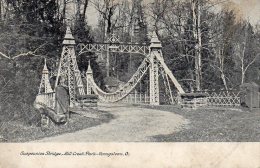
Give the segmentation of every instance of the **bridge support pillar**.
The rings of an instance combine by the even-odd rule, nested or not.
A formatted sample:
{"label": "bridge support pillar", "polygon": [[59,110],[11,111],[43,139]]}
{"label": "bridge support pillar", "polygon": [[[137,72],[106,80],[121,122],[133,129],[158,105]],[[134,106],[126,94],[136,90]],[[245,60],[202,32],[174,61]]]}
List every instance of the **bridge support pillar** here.
{"label": "bridge support pillar", "polygon": [[161,49],[162,47],[161,43],[158,38],[158,37],[154,31],[151,39],[150,52],[150,104],[153,105],[159,105],[160,102],[159,97],[159,63],[156,57],[156,54],[161,53]]}
{"label": "bridge support pillar", "polygon": [[62,53],[59,64],[58,72],[55,85],[55,89],[59,84],[61,85],[65,85],[69,90],[70,103],[70,107],[74,107],[76,104],[76,96],[77,94],[81,95],[85,95],[85,93],[80,73],[77,63],[76,59],[75,50],[75,40],[73,36],[69,27],[67,27],[66,34],[64,38],[63,45]]}

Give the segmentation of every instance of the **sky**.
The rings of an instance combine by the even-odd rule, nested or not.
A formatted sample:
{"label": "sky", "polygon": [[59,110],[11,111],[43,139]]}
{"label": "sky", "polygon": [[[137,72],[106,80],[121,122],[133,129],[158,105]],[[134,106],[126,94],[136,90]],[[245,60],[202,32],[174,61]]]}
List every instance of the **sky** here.
{"label": "sky", "polygon": [[260,0],[232,0],[233,2],[233,3],[232,7],[236,9],[234,10],[238,10],[239,14],[244,18],[249,19],[251,23],[255,25],[255,24],[260,23]]}
{"label": "sky", "polygon": [[[260,0],[229,0],[232,2],[228,3],[229,7],[235,10],[240,17],[247,19],[254,25],[256,25],[258,22],[260,25]],[[87,13],[87,17],[89,24],[89,25],[94,27],[97,25],[98,19],[98,13],[94,7],[92,3],[90,3],[88,7]],[[147,2],[151,1],[153,0],[144,0]]]}

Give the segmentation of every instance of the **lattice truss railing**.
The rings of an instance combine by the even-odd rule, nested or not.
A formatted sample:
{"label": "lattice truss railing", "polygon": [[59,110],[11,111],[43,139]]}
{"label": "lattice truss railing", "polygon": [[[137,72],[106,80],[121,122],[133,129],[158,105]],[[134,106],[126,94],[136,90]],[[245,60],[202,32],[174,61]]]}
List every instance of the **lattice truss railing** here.
{"label": "lattice truss railing", "polygon": [[121,100],[127,96],[136,86],[145,74],[149,68],[150,65],[148,60],[146,57],[141,64],[138,68],[138,69],[131,78],[128,82],[119,89],[116,91],[112,93],[109,93],[105,92],[98,86],[97,85],[94,80],[93,75],[87,75],[87,81],[89,85],[95,94],[99,95],[99,99],[102,101],[107,102],[117,102]]}
{"label": "lattice truss railing", "polygon": [[121,103],[139,104],[149,104],[150,102],[150,97],[148,93],[147,92],[143,93],[137,92],[135,89],[134,91],[129,93],[126,97],[119,101]]}
{"label": "lattice truss railing", "polygon": [[240,92],[236,90],[222,90],[218,91],[201,91],[208,94],[207,101],[208,106],[240,106]]}
{"label": "lattice truss railing", "polygon": [[[150,102],[150,96],[148,92],[139,92],[135,90],[129,93],[126,97],[119,101],[121,103],[139,104],[149,104]],[[177,104],[178,102],[178,96],[171,93],[173,96],[174,97],[169,97],[169,94],[165,93],[165,91],[161,91],[163,92],[160,92],[160,103],[162,104],[166,104],[168,105],[173,104]]]}
{"label": "lattice truss railing", "polygon": [[84,44],[82,44],[82,43],[78,45],[77,48],[79,51],[78,55],[80,55],[86,52],[105,52],[109,51],[110,52],[125,53],[129,53],[147,55],[149,52],[149,46],[137,44],[131,44],[111,43],[106,43]]}
{"label": "lattice truss railing", "polygon": [[41,93],[36,96],[35,105],[38,108],[43,107],[47,107],[53,109],[55,108],[55,102],[54,100],[55,92],[52,92],[48,93]]}

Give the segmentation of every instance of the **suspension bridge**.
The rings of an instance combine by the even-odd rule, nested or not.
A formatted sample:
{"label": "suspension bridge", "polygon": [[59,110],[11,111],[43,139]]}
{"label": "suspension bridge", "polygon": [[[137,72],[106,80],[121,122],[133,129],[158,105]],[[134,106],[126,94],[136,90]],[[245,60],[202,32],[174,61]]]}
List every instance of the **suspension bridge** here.
{"label": "suspension bridge", "polygon": [[[80,101],[86,97],[92,95],[96,95],[99,102],[111,103],[122,102],[135,103],[130,101],[129,100],[129,96],[136,88],[138,83],[143,79],[145,75],[149,75],[149,91],[144,100],[151,105],[160,105],[160,88],[164,88],[164,93],[170,101],[170,103],[174,103],[176,99],[175,95],[173,95],[172,88],[175,88],[178,94],[182,94],[185,93],[181,86],[173,74],[164,61],[162,50],[162,45],[155,32],[152,35],[151,40],[149,45],[138,44],[122,43],[112,37],[109,43],[95,43],[81,44],[77,45],[69,27],[67,27],[65,36],[63,42],[63,46],[61,55],[56,73],[50,74],[46,64],[46,60],[42,73],[42,77],[39,89],[39,92],[36,98],[35,104],[37,108],[44,108],[51,112],[48,114],[60,122],[67,120],[66,119],[66,114],[69,108],[76,108],[80,106]],[[93,71],[89,61],[88,70],[84,73],[79,71],[76,58],[80,55],[87,52],[105,52],[122,53],[137,54],[141,55],[144,59],[131,78],[122,86],[116,91],[109,93],[104,91],[97,85],[93,76]],[[60,92],[61,88],[65,88],[68,93],[67,107],[61,97],[65,96],[66,91]],[[52,88],[49,80],[50,76],[56,76],[55,86]],[[160,87],[159,77],[161,78],[164,86]],[[76,48],[80,50],[76,55]]]}

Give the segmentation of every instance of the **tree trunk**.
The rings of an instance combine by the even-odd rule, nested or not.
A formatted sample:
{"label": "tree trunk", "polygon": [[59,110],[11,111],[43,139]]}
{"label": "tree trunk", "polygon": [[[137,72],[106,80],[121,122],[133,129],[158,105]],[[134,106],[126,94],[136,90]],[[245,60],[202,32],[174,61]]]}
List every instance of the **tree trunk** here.
{"label": "tree trunk", "polygon": [[194,47],[195,63],[195,78],[196,90],[200,90],[200,87],[199,72],[198,55],[198,39],[197,22],[196,5],[197,0],[191,0],[192,15],[193,21],[193,27],[192,25],[193,31],[192,29],[193,33],[193,35],[195,42]]}
{"label": "tree trunk", "polygon": [[247,33],[248,29],[248,25],[246,22],[245,31],[245,37],[243,42],[242,43],[243,47],[242,48],[241,65],[241,84],[243,84],[245,80],[245,76],[246,70],[247,69],[245,63],[246,60],[244,59],[246,59],[245,56],[247,41],[248,35],[248,31]]}
{"label": "tree trunk", "polygon": [[241,74],[241,85],[244,84],[245,77],[245,73],[244,68],[242,65]]}
{"label": "tree trunk", "polygon": [[221,78],[223,82],[225,89],[228,90],[227,84],[224,73],[222,71],[221,73]]}
{"label": "tree trunk", "polygon": [[86,17],[86,12],[88,5],[89,0],[85,0],[84,7],[82,15],[84,22]]}
{"label": "tree trunk", "polygon": [[112,10],[110,7],[108,16],[107,19],[108,17],[107,22],[107,35],[109,35],[111,33],[112,21],[111,21],[113,14]]}
{"label": "tree trunk", "polygon": [[66,21],[66,0],[64,0],[63,3],[62,17],[63,22],[65,23]]}
{"label": "tree trunk", "polygon": [[[190,67],[190,65],[188,69],[188,70],[190,74],[190,78],[193,80],[194,79],[194,75],[193,71]],[[194,89],[193,84],[195,83],[191,82],[189,83],[190,91],[193,92],[194,92]]]}
{"label": "tree trunk", "polygon": [[201,11],[200,1],[197,1],[197,39],[198,37],[197,42],[198,43],[197,46],[197,74],[196,78],[197,82],[197,90],[201,90],[202,73],[201,70],[201,50],[202,46],[201,31],[201,13],[200,9]]}
{"label": "tree trunk", "polygon": [[193,24],[193,32],[195,43],[195,73],[196,89],[197,91],[201,90],[201,80],[202,76],[201,69],[201,49],[202,45],[201,38],[201,30],[200,26],[201,22],[200,13],[200,4],[198,0],[192,0],[191,4],[192,8]]}
{"label": "tree trunk", "polygon": [[[224,69],[225,64],[224,63],[225,58],[224,53],[224,48],[225,48],[223,44],[221,45],[219,46],[221,46],[218,50],[217,58],[219,62],[218,62],[219,64],[220,76],[224,86],[226,90],[228,90],[227,83],[225,76]],[[222,43],[224,43],[223,41]]]}
{"label": "tree trunk", "polygon": [[0,0],[0,21],[2,21],[2,0]]}
{"label": "tree trunk", "polygon": [[4,24],[7,24],[9,20],[10,16],[10,5],[8,2],[6,5],[6,8],[4,16]]}
{"label": "tree trunk", "polygon": [[57,7],[56,14],[57,19],[60,19],[60,4],[59,0],[56,0]]}
{"label": "tree trunk", "polygon": [[77,4],[75,5],[77,5],[76,14],[76,18],[79,19],[80,17],[80,12],[81,14],[80,9],[80,2],[82,1],[78,0],[77,0]]}
{"label": "tree trunk", "polygon": [[109,77],[110,75],[110,60],[109,49],[107,49],[107,54],[106,67],[107,72],[106,76]]}

